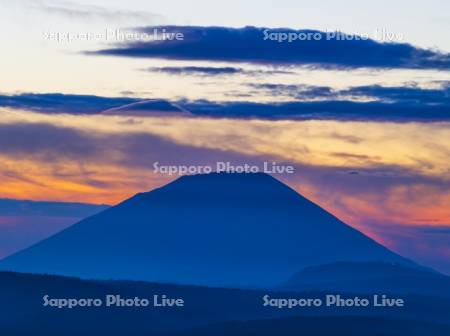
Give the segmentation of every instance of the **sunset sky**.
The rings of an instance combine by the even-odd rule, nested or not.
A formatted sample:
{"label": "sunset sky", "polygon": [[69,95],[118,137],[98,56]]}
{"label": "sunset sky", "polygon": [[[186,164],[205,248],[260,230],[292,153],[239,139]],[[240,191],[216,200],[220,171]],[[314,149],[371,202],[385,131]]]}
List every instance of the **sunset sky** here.
{"label": "sunset sky", "polygon": [[[217,160],[260,165],[265,161],[294,165],[295,173],[275,176],[338,217],[399,253],[450,274],[450,76],[449,1],[378,1],[371,4],[352,1],[345,8],[335,1],[322,1],[322,7],[308,8],[309,1],[259,1],[258,5],[236,1],[219,2],[203,1],[14,1],[0,0],[0,32],[2,39],[0,98],[0,198],[115,204],[138,192],[150,190],[177,178],[153,172],[153,162],[170,165],[213,165]],[[182,41],[121,41],[103,36],[114,31],[152,32],[155,28],[183,34]],[[284,42],[264,39],[265,33],[297,33],[311,31],[321,34],[319,40]],[[351,34],[366,34],[372,39],[355,41],[328,40],[326,33],[338,30]],[[20,235],[30,235],[30,225],[17,225],[16,245],[0,246],[0,255],[24,247]],[[14,220],[0,214],[0,235],[14,231]],[[156,98],[157,112],[148,112],[133,103]],[[396,37],[388,42],[386,36]]]}

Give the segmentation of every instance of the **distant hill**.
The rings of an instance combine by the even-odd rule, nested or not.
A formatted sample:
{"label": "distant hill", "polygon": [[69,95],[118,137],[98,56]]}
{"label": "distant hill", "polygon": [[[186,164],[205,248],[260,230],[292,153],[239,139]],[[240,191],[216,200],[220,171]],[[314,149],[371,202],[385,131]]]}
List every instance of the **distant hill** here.
{"label": "distant hill", "polygon": [[344,316],[335,317],[328,316],[324,317],[295,317],[279,319],[273,319],[250,321],[221,323],[210,326],[197,328],[183,332],[175,333],[174,336],[208,336],[212,335],[217,336],[276,336],[274,335],[293,336],[305,335],[310,336],[380,336],[420,336],[427,335],[444,336],[450,334],[450,325],[430,323],[430,322],[403,320],[396,320],[389,318],[378,318],[354,316]]}
{"label": "distant hill", "polygon": [[53,236],[0,262],[0,268],[5,270],[78,276],[86,278],[138,280],[200,285],[234,287],[277,287],[301,268],[314,265],[340,261],[363,262],[371,261],[400,263],[413,267],[417,265],[392,252],[346,224],[271,176],[262,173],[244,174],[213,173],[204,175],[184,176],[161,188],[149,192],[138,194],[120,204],[88,218]]}
{"label": "distant hill", "polygon": [[431,270],[406,267],[402,264],[394,263],[368,262],[363,263],[349,262],[338,262],[323,265],[308,267],[297,273],[281,287],[286,290],[296,290],[300,291],[315,290],[324,290],[351,293],[392,293],[415,294],[442,296],[446,296],[450,298],[450,277]]}
{"label": "distant hill", "polygon": [[[0,304],[3,308],[0,317],[0,335],[10,336],[23,335],[81,335],[85,336],[112,335],[150,335],[157,336],[194,335],[198,336],[207,335],[277,335],[343,335],[348,336],[373,335],[412,336],[416,335],[439,336],[447,335],[450,318],[450,299],[421,296],[402,296],[407,303],[404,308],[361,308],[357,307],[341,308],[314,307],[310,308],[283,309],[263,306],[263,296],[268,295],[275,298],[311,298],[322,297],[325,293],[317,292],[286,292],[216,288],[124,281],[107,281],[85,280],[56,276],[0,272]],[[184,298],[185,306],[176,308],[146,307],[80,307],[61,309],[43,306],[43,296],[48,295],[50,299],[63,298],[103,298],[109,295],[119,295],[123,298],[151,298],[155,295],[165,295],[176,298]]]}

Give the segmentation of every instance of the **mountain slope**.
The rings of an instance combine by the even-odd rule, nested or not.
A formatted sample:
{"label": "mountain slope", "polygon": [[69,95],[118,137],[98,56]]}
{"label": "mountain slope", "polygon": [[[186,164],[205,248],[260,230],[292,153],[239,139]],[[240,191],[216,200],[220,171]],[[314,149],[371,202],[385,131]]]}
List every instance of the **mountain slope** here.
{"label": "mountain slope", "polygon": [[282,286],[281,289],[299,291],[332,291],[350,293],[385,293],[429,295],[439,297],[445,296],[450,298],[450,277],[428,269],[410,268],[400,264],[394,263],[370,262],[359,263],[355,262],[337,262],[323,265],[308,267],[297,273]]}
{"label": "mountain slope", "polygon": [[145,193],[138,194],[118,205],[80,222],[58,234],[31,247],[7,258],[0,263],[2,269],[17,271],[71,275],[90,278],[136,279],[152,281],[215,286],[266,287],[278,286],[304,267],[338,261],[376,261],[414,264],[392,252],[350,227],[269,175],[263,174],[213,174],[185,176],[161,188]]}

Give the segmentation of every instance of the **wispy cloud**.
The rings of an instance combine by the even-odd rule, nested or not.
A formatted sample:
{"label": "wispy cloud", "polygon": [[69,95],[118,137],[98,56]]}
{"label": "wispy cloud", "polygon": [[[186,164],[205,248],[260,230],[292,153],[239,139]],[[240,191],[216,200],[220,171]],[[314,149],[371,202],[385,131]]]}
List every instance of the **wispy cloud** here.
{"label": "wispy cloud", "polygon": [[334,88],[325,86],[299,85],[267,83],[250,83],[248,86],[261,92],[276,97],[284,96],[301,100],[329,100],[333,99],[362,101],[367,100],[374,100],[387,103],[405,103],[425,106],[429,105],[445,107],[450,106],[450,84],[447,82],[442,82],[440,86],[436,88],[423,88],[411,83],[404,86],[389,86],[373,85],[357,86],[339,90]]}
{"label": "wispy cloud", "polygon": [[282,74],[293,74],[294,72],[286,70],[247,70],[242,68],[236,67],[216,67],[194,66],[183,66],[171,67],[152,67],[145,69],[146,71],[153,72],[163,73],[171,75],[188,75],[211,76],[238,75],[237,74],[253,76],[263,75]]}
{"label": "wispy cloud", "polygon": [[50,1],[29,1],[31,10],[37,11],[49,15],[53,15],[74,20],[80,20],[87,21],[98,20],[109,21],[119,23],[131,22],[143,24],[157,24],[163,22],[163,17],[157,14],[143,11],[108,8],[94,5],[76,3],[67,1]]}

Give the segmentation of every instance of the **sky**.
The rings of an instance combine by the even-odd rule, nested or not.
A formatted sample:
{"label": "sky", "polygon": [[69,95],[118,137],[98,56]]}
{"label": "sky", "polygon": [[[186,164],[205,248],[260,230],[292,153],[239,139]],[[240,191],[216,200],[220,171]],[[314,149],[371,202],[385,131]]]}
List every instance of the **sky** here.
{"label": "sky", "polygon": [[[2,42],[0,97],[0,198],[114,204],[138,192],[150,190],[176,178],[153,172],[153,163],[176,165],[209,165],[219,161],[260,165],[265,161],[294,165],[295,173],[275,176],[351,225],[403,255],[450,274],[450,78],[449,1],[378,1],[373,3],[324,1],[311,7],[311,1],[127,1],[0,1],[0,35]],[[36,233],[43,220],[13,226],[17,219],[2,216],[0,222],[0,232],[12,235],[7,247],[0,246],[0,253],[6,254],[24,247],[24,236],[43,237]],[[181,34],[182,40],[152,41],[142,39],[143,33],[151,34],[155,30]],[[141,34],[138,39],[124,41],[116,37],[125,32]],[[339,39],[331,34],[336,31],[348,34]],[[283,36],[297,37],[292,41],[280,40]],[[299,41],[309,33],[315,38]],[[370,38],[356,40],[355,34]]]}

